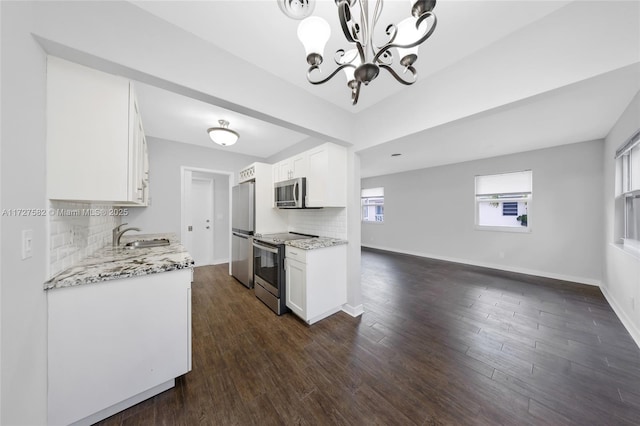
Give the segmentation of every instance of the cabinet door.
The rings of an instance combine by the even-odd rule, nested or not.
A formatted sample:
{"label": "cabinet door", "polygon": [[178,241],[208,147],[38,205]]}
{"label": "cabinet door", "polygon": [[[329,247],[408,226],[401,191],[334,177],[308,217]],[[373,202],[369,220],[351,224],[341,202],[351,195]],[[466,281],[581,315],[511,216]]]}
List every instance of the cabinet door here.
{"label": "cabinet door", "polygon": [[148,165],[146,141],[140,113],[137,101],[134,94],[133,85],[131,85],[130,90],[130,123],[131,130],[129,144],[129,200],[137,204],[146,205],[146,192],[145,188],[148,182]]}
{"label": "cabinet door", "polygon": [[101,72],[53,57],[49,57],[47,71],[47,172],[48,198],[55,199],[99,201],[128,201],[129,83],[126,79]]}
{"label": "cabinet door", "polygon": [[[50,290],[47,294],[48,304],[48,407],[50,424],[70,424],[92,415],[186,373],[191,369],[191,270],[180,270],[67,288]],[[101,391],[95,391],[98,384]]]}
{"label": "cabinet door", "polygon": [[306,320],[306,264],[292,259],[286,258],[286,305],[297,315]]}
{"label": "cabinet door", "polygon": [[146,139],[143,133],[143,158],[142,162],[143,172],[143,200],[142,204],[146,207],[149,203],[149,171],[148,148]]}
{"label": "cabinet door", "polygon": [[292,178],[291,167],[291,163],[290,159],[289,159],[281,161],[277,164],[278,172],[278,181],[283,181],[288,180]]}
{"label": "cabinet door", "polygon": [[324,146],[309,152],[309,168],[307,182],[307,204],[311,207],[324,207],[326,204],[326,199],[328,174],[330,173],[328,165],[328,154],[327,150]]}
{"label": "cabinet door", "polygon": [[346,182],[347,178],[346,167],[346,152],[345,148],[331,143],[327,143],[311,150],[308,153],[307,194],[307,205],[310,207],[346,207]]}
{"label": "cabinet door", "polygon": [[302,154],[298,155],[291,158],[291,178],[306,177],[308,172],[308,156],[306,152]]}

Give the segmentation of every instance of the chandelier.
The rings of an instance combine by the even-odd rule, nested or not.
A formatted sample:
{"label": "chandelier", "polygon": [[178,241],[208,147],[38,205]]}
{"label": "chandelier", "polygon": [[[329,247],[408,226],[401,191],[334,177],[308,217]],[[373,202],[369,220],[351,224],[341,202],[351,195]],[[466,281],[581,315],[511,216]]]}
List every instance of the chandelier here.
{"label": "chandelier", "polygon": [[[413,65],[418,58],[418,46],[429,38],[435,29],[437,20],[433,11],[437,0],[403,0],[411,6],[410,11],[411,15],[397,24],[387,25],[385,29],[386,42],[378,46],[374,42],[374,33],[384,5],[384,0],[376,0],[373,14],[369,14],[369,3],[374,3],[367,0],[335,0],[338,11],[338,19],[347,42],[351,43],[355,46],[350,50],[338,49],[333,57],[337,67],[327,75],[321,72],[320,67],[323,61],[324,48],[331,35],[330,26],[326,20],[312,14],[315,5],[314,0],[277,0],[281,10],[288,16],[294,19],[302,20],[298,27],[297,34],[305,49],[309,66],[306,79],[312,84],[317,85],[327,82],[342,70],[347,78],[347,85],[351,91],[352,105],[357,104],[362,83],[366,86],[377,77],[381,69],[387,70],[400,84],[411,85],[417,80],[417,72]],[[397,63],[403,68],[400,74],[394,68],[394,54],[398,57]]]}
{"label": "chandelier", "polygon": [[225,120],[218,120],[219,127],[209,128],[207,131],[212,141],[222,146],[230,146],[236,143],[239,137],[238,133],[228,128],[229,122]]}

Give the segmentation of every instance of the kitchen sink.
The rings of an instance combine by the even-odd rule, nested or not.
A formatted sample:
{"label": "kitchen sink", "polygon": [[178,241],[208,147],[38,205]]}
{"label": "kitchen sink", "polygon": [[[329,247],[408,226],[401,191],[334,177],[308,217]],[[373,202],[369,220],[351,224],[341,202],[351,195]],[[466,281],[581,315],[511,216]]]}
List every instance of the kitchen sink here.
{"label": "kitchen sink", "polygon": [[143,248],[157,247],[162,246],[168,246],[170,243],[168,239],[164,238],[159,239],[145,240],[139,240],[130,242],[125,244],[124,248],[130,249]]}

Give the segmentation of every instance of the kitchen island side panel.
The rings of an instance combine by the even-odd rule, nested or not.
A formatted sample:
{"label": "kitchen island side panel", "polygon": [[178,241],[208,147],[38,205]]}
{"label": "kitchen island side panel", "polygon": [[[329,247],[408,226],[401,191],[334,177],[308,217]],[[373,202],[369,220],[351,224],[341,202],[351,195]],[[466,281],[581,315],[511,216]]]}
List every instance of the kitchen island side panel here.
{"label": "kitchen island side panel", "polygon": [[47,292],[49,311],[49,334],[48,365],[49,369],[48,424],[69,424],[83,419],[184,374],[190,369],[191,344],[190,292],[191,268],[180,270],[66,288],[52,289]]}

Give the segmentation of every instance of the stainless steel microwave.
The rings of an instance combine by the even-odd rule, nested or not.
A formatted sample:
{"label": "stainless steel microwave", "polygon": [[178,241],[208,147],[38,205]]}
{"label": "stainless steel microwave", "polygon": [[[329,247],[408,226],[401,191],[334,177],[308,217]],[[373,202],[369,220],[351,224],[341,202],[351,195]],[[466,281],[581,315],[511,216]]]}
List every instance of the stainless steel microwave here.
{"label": "stainless steel microwave", "polygon": [[275,206],[279,208],[284,208],[295,209],[306,208],[305,202],[306,196],[306,177],[297,178],[274,183],[274,196]]}

